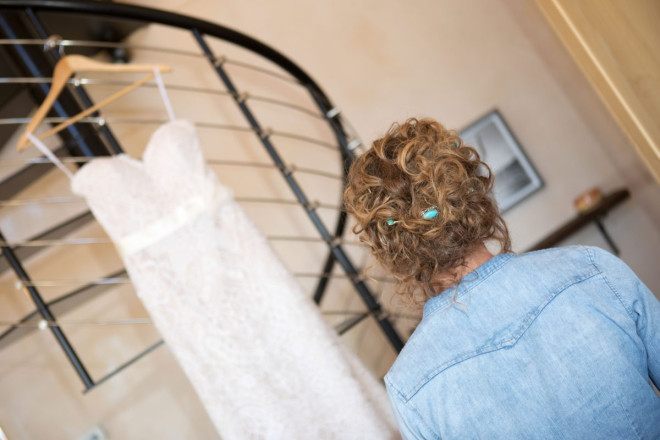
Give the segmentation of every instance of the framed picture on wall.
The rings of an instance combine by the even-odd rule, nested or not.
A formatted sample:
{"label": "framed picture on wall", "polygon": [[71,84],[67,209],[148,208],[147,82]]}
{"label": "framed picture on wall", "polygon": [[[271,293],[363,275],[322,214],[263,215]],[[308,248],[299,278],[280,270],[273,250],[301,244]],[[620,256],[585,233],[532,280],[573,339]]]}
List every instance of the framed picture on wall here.
{"label": "framed picture on wall", "polygon": [[473,147],[479,152],[481,159],[489,165],[495,177],[494,190],[494,195],[501,213],[506,211],[538,190],[543,186],[543,182],[504,121],[499,111],[493,110],[461,131],[460,134],[465,144]]}

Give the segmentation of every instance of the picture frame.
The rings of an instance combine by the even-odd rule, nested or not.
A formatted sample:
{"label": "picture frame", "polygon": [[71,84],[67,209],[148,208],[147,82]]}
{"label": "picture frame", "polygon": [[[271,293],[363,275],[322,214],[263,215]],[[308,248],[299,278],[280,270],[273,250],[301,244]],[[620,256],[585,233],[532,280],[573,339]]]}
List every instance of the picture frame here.
{"label": "picture frame", "polygon": [[481,160],[488,164],[494,176],[494,197],[501,213],[504,213],[543,187],[543,181],[504,120],[499,111],[495,109],[460,131],[460,135],[464,144],[475,148],[481,157]]}

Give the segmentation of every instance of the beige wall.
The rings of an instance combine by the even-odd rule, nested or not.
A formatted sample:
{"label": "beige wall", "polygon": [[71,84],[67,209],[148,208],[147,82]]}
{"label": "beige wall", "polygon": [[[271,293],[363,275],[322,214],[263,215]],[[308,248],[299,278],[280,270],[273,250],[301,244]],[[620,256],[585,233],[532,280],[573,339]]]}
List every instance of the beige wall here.
{"label": "beige wall", "polygon": [[[659,190],[533,4],[524,0],[362,1],[308,2],[170,0],[138,2],[143,5],[165,8],[217,22],[239,30],[281,50],[314,77],[355,126],[365,142],[384,132],[391,122],[414,116],[431,116],[454,128],[461,128],[495,107],[499,109],[547,185],[506,214],[517,250],[523,250],[573,216],[572,199],[595,184],[607,191],[623,186],[630,188],[634,196],[609,216],[605,222],[622,251],[622,256],[657,294],[660,290],[657,262],[660,258],[660,225]],[[42,331],[0,353],[0,424],[11,438],[74,438],[94,424],[101,424],[112,438],[213,438],[212,428],[190,386],[164,346],[87,395],[81,395],[79,382],[48,334]],[[152,328],[92,329],[70,329],[96,372],[105,372],[157,338]],[[395,356],[369,319],[344,338],[376,374],[383,375]],[[200,134],[207,156],[267,162],[258,146],[242,138],[200,128]],[[212,101],[170,91],[178,116],[200,121],[242,122],[235,112]],[[119,289],[68,318],[145,316],[131,289]],[[288,197],[279,177],[264,171],[247,180],[241,171],[217,169],[221,179],[240,195],[249,196],[269,191],[272,196]],[[253,206],[245,207],[266,234],[314,234],[303,214],[270,210],[267,215]],[[293,272],[317,271],[326,253],[323,246],[280,243],[274,245]],[[176,72],[166,78],[167,84],[219,86],[204,62],[168,57]],[[336,154],[293,142],[282,142],[283,153],[302,165],[338,171]],[[161,118],[164,112],[153,91],[145,90],[115,105],[114,114],[140,117],[153,111]],[[195,48],[189,35],[153,27],[134,35],[132,42],[187,49]],[[324,127],[263,108],[267,122],[311,136],[329,138]],[[0,297],[1,319],[16,319],[31,309],[30,303],[17,292],[6,287]],[[333,281],[332,295],[324,305],[325,310],[362,307],[346,282]],[[116,126],[116,130],[132,154],[138,157],[153,127]],[[85,261],[90,275],[97,275],[118,262],[97,248],[76,252],[75,261]],[[303,102],[297,91],[281,87],[274,93],[268,80],[243,72],[244,83],[252,91]],[[336,182],[308,178],[305,185],[314,198],[336,204],[340,188]],[[74,276],[60,270],[54,255],[30,262],[40,276]],[[0,219],[3,229],[35,214],[1,210]],[[594,228],[587,228],[572,240],[605,247]],[[158,56],[137,51],[135,61],[160,61]],[[48,188],[66,189],[66,182],[54,177]],[[59,214],[37,211],[36,215],[45,223]],[[414,321],[399,321],[399,328],[405,333],[414,325]],[[307,292],[315,285],[311,280],[300,279]],[[235,54],[235,49],[216,44],[216,49]],[[26,235],[19,226],[13,230],[14,238]],[[323,211],[329,224],[337,213]],[[102,231],[91,229],[83,232],[103,237]],[[97,97],[109,92],[100,88],[92,91]],[[357,262],[364,259],[359,251],[352,250]]]}
{"label": "beige wall", "polygon": [[[624,249],[624,256],[656,292],[660,290],[655,261],[660,258],[660,191],[631,149],[625,138],[533,3],[520,0],[498,1],[493,0],[389,2],[378,1],[344,2],[261,2],[141,1],[144,6],[160,6],[231,26],[272,45],[291,57],[317,80],[367,141],[384,132],[391,123],[413,116],[432,116],[450,127],[460,129],[493,108],[498,108],[546,183],[545,188],[506,214],[517,250],[524,250],[574,215],[573,198],[594,185],[607,191],[624,186],[632,189],[633,199],[626,208],[636,214],[622,235],[613,237]],[[627,242],[635,242],[638,235],[647,243],[642,249],[634,248],[644,257],[636,257],[625,250]]]}

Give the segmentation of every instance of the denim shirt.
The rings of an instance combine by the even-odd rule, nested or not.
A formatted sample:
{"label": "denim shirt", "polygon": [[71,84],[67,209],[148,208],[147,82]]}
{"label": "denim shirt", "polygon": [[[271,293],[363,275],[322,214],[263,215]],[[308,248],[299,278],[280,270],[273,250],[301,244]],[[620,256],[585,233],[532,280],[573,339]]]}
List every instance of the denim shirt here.
{"label": "denim shirt", "polygon": [[422,320],[384,379],[403,439],[660,439],[660,399],[649,381],[660,385],[660,303],[628,267],[621,260],[602,250],[590,247],[568,247],[518,255],[506,254],[495,256],[463,279],[457,292],[451,288],[426,302]]}

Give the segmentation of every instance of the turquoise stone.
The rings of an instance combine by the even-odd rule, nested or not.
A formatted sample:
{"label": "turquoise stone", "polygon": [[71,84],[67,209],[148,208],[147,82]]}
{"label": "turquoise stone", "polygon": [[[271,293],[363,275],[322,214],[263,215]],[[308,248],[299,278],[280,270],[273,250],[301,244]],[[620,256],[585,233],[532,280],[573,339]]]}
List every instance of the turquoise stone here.
{"label": "turquoise stone", "polygon": [[424,219],[431,219],[435,218],[438,214],[438,210],[436,209],[430,209],[425,211],[424,210],[422,217]]}

